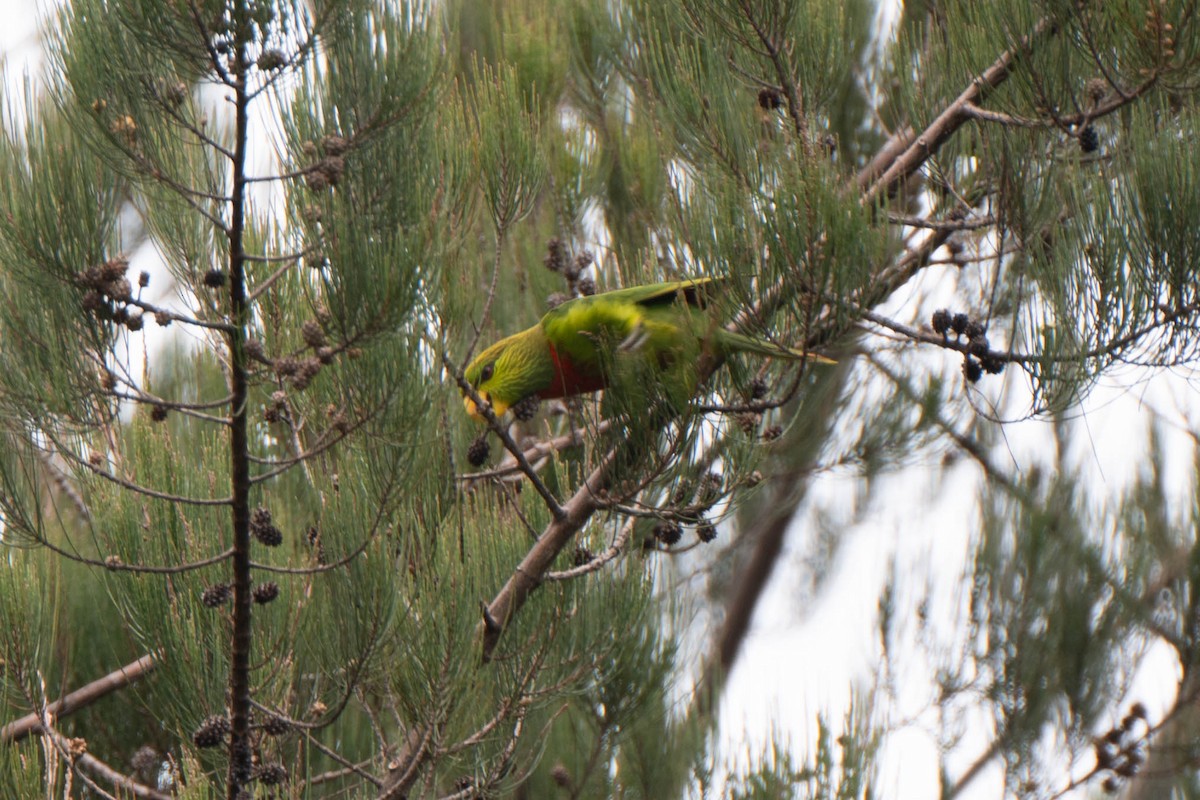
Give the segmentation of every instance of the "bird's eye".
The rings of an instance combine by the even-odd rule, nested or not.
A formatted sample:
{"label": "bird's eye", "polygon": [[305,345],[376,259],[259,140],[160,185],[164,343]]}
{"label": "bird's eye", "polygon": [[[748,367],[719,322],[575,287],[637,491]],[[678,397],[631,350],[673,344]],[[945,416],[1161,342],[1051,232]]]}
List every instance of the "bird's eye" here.
{"label": "bird's eye", "polygon": [[480,375],[480,384],[488,381],[492,378],[494,370],[494,361],[484,366]]}

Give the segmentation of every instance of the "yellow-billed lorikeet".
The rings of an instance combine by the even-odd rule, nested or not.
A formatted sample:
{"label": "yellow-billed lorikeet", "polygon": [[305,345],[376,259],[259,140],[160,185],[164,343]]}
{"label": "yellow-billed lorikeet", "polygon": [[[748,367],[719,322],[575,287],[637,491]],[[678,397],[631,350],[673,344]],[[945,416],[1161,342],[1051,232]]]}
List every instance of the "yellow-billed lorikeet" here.
{"label": "yellow-billed lorikeet", "polygon": [[[701,278],[625,288],[570,300],[547,312],[536,325],[492,344],[472,360],[465,371],[465,378],[498,417],[523,399],[533,396],[543,399],[560,398],[621,385],[630,388],[665,391],[675,404],[688,401],[696,389],[697,365],[705,352],[721,361],[734,352],[745,352],[790,359],[806,358],[831,363],[829,359],[810,353],[783,348],[753,337],[727,331],[711,311],[712,300],[727,284],[722,279]],[[466,410],[475,419],[483,419],[471,398],[464,397]],[[655,380],[663,386],[652,387],[644,385]]]}

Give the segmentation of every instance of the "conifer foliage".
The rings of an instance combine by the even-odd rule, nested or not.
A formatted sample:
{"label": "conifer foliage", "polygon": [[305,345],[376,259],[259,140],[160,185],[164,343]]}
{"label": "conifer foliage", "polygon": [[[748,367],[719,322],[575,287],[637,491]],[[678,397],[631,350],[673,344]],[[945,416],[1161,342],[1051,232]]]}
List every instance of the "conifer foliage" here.
{"label": "conifer foliage", "polygon": [[[47,72],[4,108],[0,142],[0,781],[16,797],[838,797],[877,797],[904,693],[893,681],[921,651],[943,760],[931,766],[945,797],[959,797],[994,763],[1010,794],[1043,797],[1103,790],[1150,798],[1192,788],[1200,617],[1195,524],[1163,482],[1164,449],[1155,438],[1136,482],[1119,498],[1088,482],[1068,455],[1072,415],[1104,377],[1190,366],[1200,346],[1199,30],[1193,3],[909,2],[892,29],[862,0],[536,0],[505,5],[483,0],[72,0],[47,19]],[[911,575],[879,587],[874,680],[856,685],[843,715],[812,714],[810,750],[775,741],[746,760],[728,752],[720,702],[767,586],[807,546],[814,596],[884,477],[961,454],[974,472],[967,521],[947,527],[969,554],[953,580],[962,602],[939,621]],[[463,367],[483,347],[575,297],[690,275],[723,278],[705,312],[732,331],[837,357],[835,368],[747,354],[695,364],[700,389],[684,411],[649,380],[639,395],[522,401],[479,427],[462,413]],[[1057,447],[1025,473],[1005,467],[1001,431],[1020,418],[1051,420]],[[1128,691],[1150,647],[1169,652],[1178,682],[1157,707]],[[984,715],[993,722],[983,757],[956,774],[954,731]],[[857,501],[822,500],[819,478],[834,471],[857,486]]]}

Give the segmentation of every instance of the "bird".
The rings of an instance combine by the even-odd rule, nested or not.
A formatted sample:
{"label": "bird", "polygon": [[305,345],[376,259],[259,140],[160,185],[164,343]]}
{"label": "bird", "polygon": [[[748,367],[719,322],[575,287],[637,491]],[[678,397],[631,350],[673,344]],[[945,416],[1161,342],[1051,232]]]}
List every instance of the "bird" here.
{"label": "bird", "polygon": [[[627,413],[650,407],[650,392],[661,392],[675,409],[685,406],[698,387],[700,358],[707,355],[721,361],[738,352],[788,359],[805,359],[821,363],[835,363],[831,359],[807,351],[785,348],[761,339],[727,330],[713,314],[716,297],[728,288],[728,279],[703,277],[624,288],[568,300],[547,312],[535,326],[497,341],[479,353],[464,370],[464,378],[498,418],[526,398],[552,399],[621,388]],[[474,399],[464,390],[464,409],[475,421],[486,419]]]}

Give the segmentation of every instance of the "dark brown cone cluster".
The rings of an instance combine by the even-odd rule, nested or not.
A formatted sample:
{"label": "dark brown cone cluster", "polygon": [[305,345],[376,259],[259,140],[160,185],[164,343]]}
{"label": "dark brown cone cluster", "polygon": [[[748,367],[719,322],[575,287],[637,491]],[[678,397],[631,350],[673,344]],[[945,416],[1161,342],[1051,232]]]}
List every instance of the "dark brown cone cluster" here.
{"label": "dark brown cone cluster", "polygon": [[552,272],[562,272],[568,261],[568,253],[565,245],[559,238],[553,237],[547,243],[547,254],[543,262],[545,267]]}
{"label": "dark brown cone cluster", "polygon": [[780,108],[783,103],[783,95],[781,91],[774,87],[763,87],[758,94],[758,103],[761,108],[765,110],[774,110]]}
{"label": "dark brown cone cluster", "polygon": [[210,748],[220,745],[230,730],[229,720],[224,716],[215,715],[207,718],[200,724],[193,734],[193,743],[200,748]]}
{"label": "dark brown cone cluster", "polygon": [[252,511],[250,523],[250,531],[257,540],[268,547],[275,547],[281,544],[283,539],[281,531],[273,525],[270,510],[260,506]]}
{"label": "dark brown cone cluster", "polygon": [[1099,137],[1094,127],[1088,124],[1079,134],[1079,143],[1081,151],[1085,154],[1090,154],[1099,149],[1100,143]]}
{"label": "dark brown cone cluster", "polygon": [[261,728],[264,733],[269,736],[280,736],[288,733],[291,729],[291,723],[286,719],[282,717],[274,715],[270,715],[264,719],[261,724]]}
{"label": "dark brown cone cluster", "polygon": [[678,524],[666,521],[661,521],[654,526],[653,531],[654,537],[664,545],[669,547],[678,543],[682,537],[682,531]]}
{"label": "dark brown cone cluster", "polygon": [[291,376],[292,384],[297,390],[302,391],[307,388],[320,371],[323,365],[321,358],[318,356],[312,356],[299,361],[294,372]]}
{"label": "dark brown cone cluster", "polygon": [[535,417],[540,406],[540,399],[536,395],[532,395],[521,400],[512,406],[512,410],[516,419],[522,421],[527,421],[531,420]]}
{"label": "dark brown cone cluster", "polygon": [[[76,276],[76,283],[85,290],[81,302],[84,312],[102,321],[111,321],[135,331],[139,330],[145,325],[141,308],[130,304],[134,299],[133,287],[126,275],[129,263],[125,257],[118,257],[85,269]],[[138,282],[139,288],[148,285],[149,275],[143,272],[139,275]]]}
{"label": "dark brown cone cluster", "polygon": [[470,445],[467,452],[467,458],[469,463],[474,467],[480,467],[488,460],[490,449],[486,431],[476,438]]}
{"label": "dark brown cone cluster", "polygon": [[345,160],[342,155],[328,154],[310,168],[306,176],[307,185],[313,192],[319,192],[339,184],[345,172]]}
{"label": "dark brown cone cluster", "polygon": [[1145,762],[1146,735],[1149,730],[1146,707],[1137,701],[1119,724],[1108,731],[1104,736],[1096,738],[1093,743],[1096,760],[1096,773],[1107,773],[1102,784],[1104,791],[1111,794],[1119,790],[1124,780],[1133,777],[1139,773]]}
{"label": "dark brown cone cluster", "polygon": [[268,581],[255,586],[252,591],[252,597],[254,602],[258,604],[266,604],[271,602],[276,599],[279,593],[279,587],[277,583],[273,581]]}
{"label": "dark brown cone cluster", "polygon": [[1005,362],[999,353],[992,351],[986,334],[986,326],[963,313],[952,313],[946,309],[939,309],[933,313],[931,320],[931,328],[948,342],[952,332],[957,342],[966,339],[967,351],[964,355],[963,372],[965,378],[972,383],[977,382],[985,372],[989,374],[999,374],[1004,370]]}
{"label": "dark brown cone cluster", "polygon": [[226,603],[231,595],[231,588],[229,584],[225,583],[217,583],[211,585],[204,589],[201,598],[202,603],[205,607],[212,608],[216,608]]}
{"label": "dark brown cone cluster", "polygon": [[557,236],[547,241],[547,254],[542,262],[548,270],[561,274],[569,286],[567,293],[553,292],[547,299],[547,305],[551,309],[573,297],[590,296],[596,293],[597,289],[594,278],[583,275],[594,264],[595,258],[591,252],[586,250],[581,251],[572,258],[565,243]]}
{"label": "dark brown cone cluster", "polygon": [[261,784],[267,786],[272,786],[280,784],[286,781],[288,777],[287,769],[280,763],[271,763],[273,764],[260,765],[255,772],[255,778]]}
{"label": "dark brown cone cluster", "polygon": [[314,349],[320,348],[326,345],[326,339],[324,331],[319,323],[315,320],[306,320],[301,327],[301,334],[303,339],[308,346]]}

